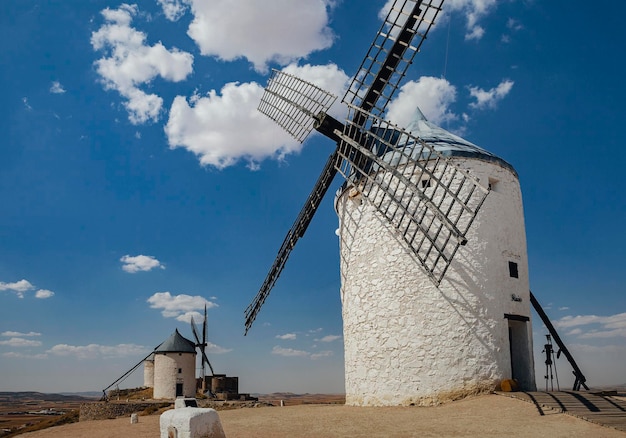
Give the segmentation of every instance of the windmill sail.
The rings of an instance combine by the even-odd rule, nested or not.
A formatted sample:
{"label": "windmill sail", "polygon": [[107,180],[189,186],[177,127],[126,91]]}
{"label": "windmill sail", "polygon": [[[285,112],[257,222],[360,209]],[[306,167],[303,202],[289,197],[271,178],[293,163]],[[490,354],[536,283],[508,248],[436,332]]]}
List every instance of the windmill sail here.
{"label": "windmill sail", "polygon": [[207,309],[205,304],[204,317],[202,329],[202,338],[200,338],[193,316],[191,318],[191,324],[192,332],[196,341],[196,347],[198,347],[200,351],[201,359],[202,378],[204,383],[205,373],[205,366],[208,365],[211,372],[211,376],[215,374],[212,366],[205,352],[207,344]]}
{"label": "windmill sail", "polygon": [[419,50],[441,9],[444,0],[397,0],[391,7],[379,31],[369,49],[342,101],[360,108],[376,116],[382,117],[389,102],[398,88],[416,54]]}
{"label": "windmill sail", "polygon": [[[336,173],[342,169],[348,172],[339,158],[343,158],[348,167],[365,171],[371,164],[359,128],[367,123],[367,114],[377,117],[382,116],[388,103],[391,99],[440,11],[443,0],[396,0],[390,8],[388,14],[344,98],[344,102],[363,111],[355,111],[347,126],[325,114],[335,100],[331,94],[314,85],[283,72],[274,71],[259,106],[259,110],[275,121],[299,141],[304,141],[313,128],[337,142],[337,148],[331,156],[292,228],[288,233],[270,270],[260,290],[245,312],[247,333],[281,272],[297,240],[303,235]],[[416,34],[418,38],[416,45],[410,45]],[[355,163],[363,163],[360,167]]]}
{"label": "windmill sail", "polygon": [[[489,191],[478,180],[438,151],[434,146],[383,119],[350,105],[349,112],[338,154],[342,159],[339,171],[358,193],[367,198],[375,207],[396,229],[408,245],[430,277],[436,284],[440,283],[458,248],[466,243],[466,235]],[[365,121],[361,126],[349,120]]]}

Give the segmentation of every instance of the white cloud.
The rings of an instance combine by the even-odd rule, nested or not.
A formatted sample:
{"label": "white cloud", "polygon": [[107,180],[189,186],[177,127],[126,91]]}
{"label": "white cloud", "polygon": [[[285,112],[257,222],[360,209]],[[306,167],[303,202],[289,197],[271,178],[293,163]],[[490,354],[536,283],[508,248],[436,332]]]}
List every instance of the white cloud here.
{"label": "white cloud", "polygon": [[570,309],[569,307],[565,306],[561,307],[559,307],[558,310],[561,311],[565,311]]}
{"label": "white cloud", "polygon": [[105,56],[94,63],[106,89],[117,90],[126,100],[124,105],[128,112],[131,123],[138,124],[158,120],[163,102],[162,98],[154,94],[148,94],[137,87],[150,83],[156,76],[175,83],[184,80],[192,71],[193,55],[176,49],[168,50],[160,42],[152,46],[146,45],[146,35],[129,26],[138,11],[136,5],[124,4],[117,9],[112,10],[108,8],[101,11],[106,23],[90,36],[93,50],[105,52]]}
{"label": "white cloud", "polygon": [[440,125],[444,122],[455,120],[458,116],[450,111],[450,105],[456,101],[456,88],[445,79],[432,77],[423,76],[417,81],[409,81],[401,87],[398,95],[389,105],[386,117],[388,120],[402,127],[406,127],[414,117],[417,105],[429,121]]}
{"label": "white cloud", "polygon": [[327,350],[323,351],[319,351],[321,352],[311,354],[310,358],[313,360],[314,360],[325,357],[333,356],[333,351]]}
{"label": "white cloud", "polygon": [[76,346],[65,344],[57,344],[46,352],[57,356],[74,357],[81,359],[109,358],[112,357],[136,357],[151,350],[150,348],[134,344],[120,344],[112,346],[108,346],[95,344],[91,344],[83,346]]}
{"label": "white cloud", "polygon": [[333,42],[333,34],[328,25],[328,10],[336,0],[268,0],[261,2],[257,0],[241,0],[234,2],[227,0],[189,0],[194,18],[188,29],[188,35],[195,41],[203,55],[214,56],[226,61],[231,61],[241,58],[245,58],[252,63],[257,71],[266,71],[269,61],[284,65],[298,59],[304,58],[312,52],[322,50],[331,46]]}
{"label": "white cloud", "polygon": [[50,298],[56,294],[52,291],[45,289],[40,289],[36,292],[35,297],[36,298],[41,299],[45,299]]}
{"label": "white cloud", "polygon": [[124,264],[122,267],[123,270],[129,273],[135,273],[141,271],[149,271],[153,269],[158,267],[165,270],[165,266],[158,260],[155,257],[142,255],[134,256],[126,255],[119,259]]}
{"label": "white cloud", "polygon": [[497,0],[449,0],[444,3],[444,10],[447,10],[451,12],[460,11],[466,18],[466,31],[465,40],[478,40],[484,35],[485,31],[477,22],[483,18],[491,12],[491,11],[497,4]]}
{"label": "white cloud", "polygon": [[7,352],[2,354],[3,357],[18,359],[37,359],[39,360],[48,358],[48,355],[44,353],[36,354],[27,354],[15,352]]}
{"label": "white cloud", "polygon": [[32,111],[32,107],[28,102],[28,98],[23,96],[22,101],[26,109],[30,111],[31,109]]}
{"label": "white cloud", "polygon": [[283,340],[296,340],[297,336],[295,333],[286,333],[288,334],[281,335],[277,335],[276,338]]}
{"label": "white cloud", "polygon": [[[158,292],[148,298],[147,302],[149,303],[151,308],[162,309],[162,315],[167,318],[179,318],[184,316],[190,312],[197,311],[201,309],[203,310],[205,305],[209,309],[217,306],[218,305],[200,296],[192,296],[184,294],[176,295],[171,295],[170,292]],[[194,315],[194,320],[196,314],[191,313],[189,316]]]}
{"label": "white cloud", "polygon": [[523,29],[524,27],[523,25],[516,20],[512,18],[509,18],[507,21],[507,28],[513,31],[518,31]]}
{"label": "white cloud", "polygon": [[[571,329],[567,335],[574,335],[581,339],[595,339],[618,338],[626,338],[626,312],[608,316],[587,315],[569,316],[565,316],[554,323],[556,327]],[[583,330],[579,327],[588,327],[588,330]]]}
{"label": "white cloud", "polygon": [[332,342],[334,341],[342,338],[342,336],[334,335],[329,335],[325,336],[318,340],[321,342]]}
{"label": "white cloud", "polygon": [[212,343],[208,342],[207,341],[207,345],[206,349],[207,353],[216,354],[224,354],[232,351],[232,349],[228,349],[224,348]]}
{"label": "white cloud", "polygon": [[[218,92],[212,90],[205,96],[192,96],[189,100],[182,96],[178,96],[174,99],[165,130],[170,148],[182,147],[198,156],[202,165],[210,165],[220,169],[233,165],[241,160],[246,160],[250,169],[256,169],[260,161],[269,158],[281,160],[288,154],[300,152],[302,146],[271,120],[257,110],[264,88],[253,81],[252,83],[228,83]],[[348,76],[334,64],[322,66],[287,66],[286,71],[336,94],[341,93],[347,84]]]}
{"label": "white cloud", "polygon": [[158,0],[158,2],[161,6],[165,16],[168,20],[173,21],[178,21],[186,12],[188,8],[186,0]]}
{"label": "white cloud", "polygon": [[203,321],[203,314],[202,314],[198,311],[189,311],[179,315],[174,318],[178,321],[184,322],[186,323],[190,323],[193,316],[194,321],[196,324],[202,321]]}
{"label": "white cloud", "polygon": [[274,346],[272,350],[272,354],[288,357],[306,357],[310,356],[310,353],[302,350],[298,350],[289,348],[283,348],[278,346]]}
{"label": "white cloud", "polygon": [[476,99],[476,102],[470,103],[470,107],[477,109],[495,108],[498,102],[502,100],[511,90],[514,84],[514,82],[510,80],[503,80],[498,86],[489,90],[485,90],[478,87],[469,87],[470,95]]}
{"label": "white cloud", "polygon": [[13,337],[8,340],[4,341],[0,341],[0,345],[4,345],[14,347],[38,347],[42,345],[41,341],[30,340],[17,337]]}
{"label": "white cloud", "polygon": [[6,331],[1,333],[2,336],[9,337],[32,337],[41,336],[41,333],[30,331],[32,332],[25,333],[14,331]]}
{"label": "white cloud", "polygon": [[34,286],[28,281],[24,279],[16,282],[10,283],[0,282],[0,291],[9,291],[13,292],[20,298],[24,298],[24,293],[34,289]]}
{"label": "white cloud", "polygon": [[62,94],[66,92],[66,91],[60,83],[61,82],[55,81],[53,81],[51,86],[50,88],[50,92],[54,94]]}

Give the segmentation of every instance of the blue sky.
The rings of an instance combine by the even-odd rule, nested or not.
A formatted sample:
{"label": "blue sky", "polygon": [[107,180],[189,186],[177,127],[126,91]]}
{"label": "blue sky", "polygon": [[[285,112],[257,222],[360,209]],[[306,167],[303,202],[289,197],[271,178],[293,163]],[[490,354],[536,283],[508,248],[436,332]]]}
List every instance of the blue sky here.
{"label": "blue sky", "polygon": [[[332,193],[341,183],[338,177],[248,335],[244,337],[243,312],[261,285],[287,230],[292,224],[334,144],[315,134],[300,146],[255,110],[270,68],[283,68],[340,95],[349,77],[355,73],[380,24],[379,13],[386,1],[316,0],[227,1],[159,0],[128,4],[106,0],[50,2],[7,0],[0,2],[0,105],[0,192],[0,390],[75,391],[102,390],[177,329],[190,338],[189,318],[209,304],[209,356],[216,372],[239,376],[241,392],[344,392],[337,225]],[[626,134],[623,128],[626,68],[622,57],[626,31],[621,21],[626,5],[603,1],[590,10],[587,2],[540,1],[451,0],[409,71],[404,92],[421,107],[428,118],[509,161],[519,173],[524,202],[532,290],[548,312],[592,385],[626,384],[626,295],[620,273],[626,260],[626,203],[623,195]],[[534,319],[538,385],[543,388],[543,324]],[[569,386],[569,365],[559,358],[560,383]],[[140,371],[121,384],[128,387],[142,384]]]}

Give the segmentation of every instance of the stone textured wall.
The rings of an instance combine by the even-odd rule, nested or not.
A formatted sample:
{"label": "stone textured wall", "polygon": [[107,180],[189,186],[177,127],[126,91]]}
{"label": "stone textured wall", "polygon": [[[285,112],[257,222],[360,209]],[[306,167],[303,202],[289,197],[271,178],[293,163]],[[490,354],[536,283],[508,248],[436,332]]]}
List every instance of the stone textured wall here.
{"label": "stone textured wall", "polygon": [[[340,242],[342,287],[341,293],[344,328],[346,401],[347,405],[431,405],[494,389],[501,379],[511,377],[511,364],[506,313],[530,317],[527,253],[521,194],[517,177],[511,171],[496,164],[473,159],[455,159],[456,163],[470,169],[485,185],[489,178],[496,182],[467,236],[468,244],[460,247],[439,288],[431,281],[404,242],[367,200],[349,196],[349,189],[337,199],[336,206],[340,221]],[[525,389],[534,389],[531,325],[528,321],[525,362],[532,375],[524,375]],[[508,261],[518,263],[519,278],[510,278]],[[522,301],[512,301],[512,294],[520,297]]]}
{"label": "stone textured wall", "polygon": [[147,360],[145,361],[144,362],[144,387],[153,388],[154,386],[154,361],[152,360]]}
{"label": "stone textured wall", "polygon": [[[153,399],[176,399],[176,383],[183,383],[183,396],[188,397],[195,397],[196,391],[195,366],[195,354],[191,353],[160,353],[155,354],[154,369],[154,388]],[[177,373],[180,367],[182,373]]]}
{"label": "stone textured wall", "polygon": [[[79,421],[101,420],[106,419],[112,419],[124,416],[130,416],[130,414],[144,411],[147,408],[156,404],[148,402],[141,403],[98,402],[100,403],[88,403],[80,406]],[[158,406],[163,405],[160,402]]]}

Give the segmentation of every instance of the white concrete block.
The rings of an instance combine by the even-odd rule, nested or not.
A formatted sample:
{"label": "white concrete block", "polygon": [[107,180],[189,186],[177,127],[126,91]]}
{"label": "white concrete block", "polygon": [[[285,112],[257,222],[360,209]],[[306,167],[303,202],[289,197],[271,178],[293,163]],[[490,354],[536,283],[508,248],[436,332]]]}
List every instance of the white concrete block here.
{"label": "white concrete block", "polygon": [[216,410],[208,408],[198,408],[186,407],[166,411],[160,417],[160,438],[226,438]]}

